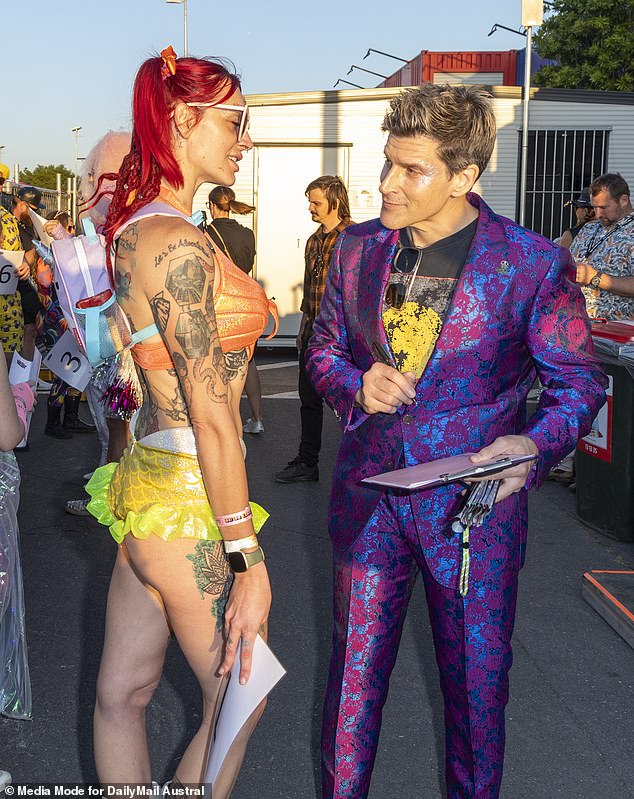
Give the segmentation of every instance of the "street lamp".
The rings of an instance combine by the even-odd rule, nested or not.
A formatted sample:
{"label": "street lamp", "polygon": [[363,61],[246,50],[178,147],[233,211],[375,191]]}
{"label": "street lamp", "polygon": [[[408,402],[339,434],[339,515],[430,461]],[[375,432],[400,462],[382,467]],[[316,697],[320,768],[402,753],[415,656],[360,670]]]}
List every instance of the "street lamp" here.
{"label": "street lamp", "polygon": [[361,89],[365,88],[364,87],[358,84],[342,79],[338,79],[333,88],[336,88],[339,83],[345,83],[351,86]]}
{"label": "street lamp", "polygon": [[398,60],[404,63],[409,63],[409,60],[404,58],[393,55],[373,48],[369,48],[366,54],[363,59],[367,58],[371,53],[375,53]]}
{"label": "street lamp", "polygon": [[77,190],[78,168],[78,163],[79,159],[78,154],[78,145],[79,133],[82,129],[82,126],[77,126],[71,129],[71,132],[75,134],[75,165],[72,194],[72,216],[73,220],[76,220],[77,206]]}
{"label": "street lamp", "polygon": [[0,145],[0,164],[2,161],[2,152],[5,147],[5,145]]}
{"label": "street lamp", "polygon": [[348,75],[351,74],[354,69],[368,73],[386,79],[389,77],[380,73],[363,68],[356,65],[352,65],[346,74]]}
{"label": "street lamp", "polygon": [[167,3],[176,4],[182,4],[184,11],[184,57],[188,57],[188,39],[187,16],[187,0],[166,0]]}
{"label": "street lamp", "polygon": [[519,224],[524,226],[525,221],[528,151],[528,141],[529,107],[531,75],[532,39],[532,27],[541,25],[543,21],[544,0],[522,0],[521,11],[522,15],[521,22],[524,30],[516,30],[499,24],[495,24],[488,35],[492,35],[499,27],[526,37],[525,66],[523,93],[522,153],[521,155]]}
{"label": "street lamp", "polygon": [[75,174],[77,177],[78,171],[78,145],[79,133],[82,129],[81,125],[71,129],[71,132],[75,134]]}

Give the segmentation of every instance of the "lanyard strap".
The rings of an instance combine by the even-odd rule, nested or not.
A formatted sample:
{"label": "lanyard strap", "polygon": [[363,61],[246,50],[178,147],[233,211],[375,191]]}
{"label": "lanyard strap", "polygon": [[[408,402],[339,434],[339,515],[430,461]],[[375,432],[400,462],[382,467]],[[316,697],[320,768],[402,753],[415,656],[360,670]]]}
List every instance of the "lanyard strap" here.
{"label": "lanyard strap", "polygon": [[634,220],[634,214],[630,214],[626,220],[616,224],[613,229],[609,231],[595,244],[594,243],[598,233],[598,229],[594,234],[589,244],[585,254],[584,261],[588,259],[596,249],[608,239],[614,233],[628,225]]}

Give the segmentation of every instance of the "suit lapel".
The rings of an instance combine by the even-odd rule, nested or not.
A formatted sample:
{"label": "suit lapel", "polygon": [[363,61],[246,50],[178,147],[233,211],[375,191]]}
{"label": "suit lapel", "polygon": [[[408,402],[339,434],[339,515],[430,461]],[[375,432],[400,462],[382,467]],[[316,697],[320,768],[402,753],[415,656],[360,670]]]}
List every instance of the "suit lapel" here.
{"label": "suit lapel", "polygon": [[471,316],[483,317],[483,306],[486,299],[485,292],[486,281],[483,277],[508,257],[508,246],[502,225],[497,220],[490,209],[478,195],[471,194],[467,197],[472,204],[479,208],[478,222],[468,255],[461,272],[445,317],[442,329],[433,351],[417,385],[417,391],[419,395],[434,385],[435,375],[440,361],[444,354],[458,348],[464,341],[464,320]]}
{"label": "suit lapel", "polygon": [[360,261],[363,268],[359,271],[358,302],[358,321],[369,351],[372,352],[374,343],[378,344],[388,355],[390,351],[381,316],[382,303],[398,238],[399,232],[380,227],[374,235],[365,239]]}

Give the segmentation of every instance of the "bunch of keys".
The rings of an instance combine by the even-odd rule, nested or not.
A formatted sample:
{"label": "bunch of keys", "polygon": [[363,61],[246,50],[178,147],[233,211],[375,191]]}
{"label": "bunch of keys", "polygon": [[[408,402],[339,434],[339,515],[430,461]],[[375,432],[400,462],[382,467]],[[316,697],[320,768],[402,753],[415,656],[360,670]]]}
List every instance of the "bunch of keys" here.
{"label": "bunch of keys", "polygon": [[467,491],[464,503],[459,514],[452,524],[452,531],[460,533],[467,528],[480,526],[493,509],[501,480],[483,480],[483,481],[471,483]]}

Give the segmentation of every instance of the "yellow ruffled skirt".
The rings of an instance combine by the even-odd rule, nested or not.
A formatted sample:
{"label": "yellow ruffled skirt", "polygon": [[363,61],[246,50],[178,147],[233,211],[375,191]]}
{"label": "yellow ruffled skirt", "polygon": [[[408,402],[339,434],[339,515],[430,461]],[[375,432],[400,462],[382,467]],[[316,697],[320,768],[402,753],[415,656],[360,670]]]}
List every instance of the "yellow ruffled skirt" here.
{"label": "yellow ruffled skirt", "polygon": [[[208,501],[197,456],[148,447],[134,441],[125,451],[119,463],[110,463],[96,469],[85,490],[92,497],[86,508],[101,523],[109,527],[112,536],[119,544],[129,532],[139,539],[146,539],[153,534],[167,541],[182,538],[205,540],[221,540],[221,534]],[[257,534],[270,514],[255,503],[251,503],[254,529]]]}

